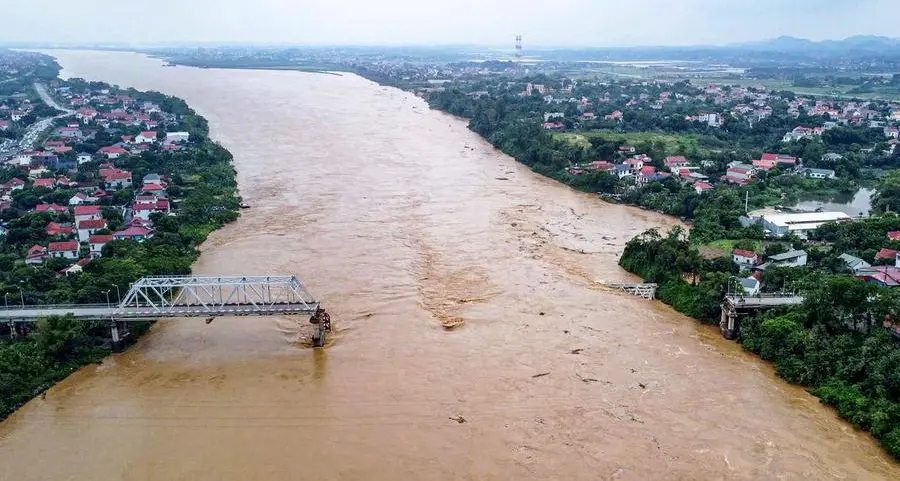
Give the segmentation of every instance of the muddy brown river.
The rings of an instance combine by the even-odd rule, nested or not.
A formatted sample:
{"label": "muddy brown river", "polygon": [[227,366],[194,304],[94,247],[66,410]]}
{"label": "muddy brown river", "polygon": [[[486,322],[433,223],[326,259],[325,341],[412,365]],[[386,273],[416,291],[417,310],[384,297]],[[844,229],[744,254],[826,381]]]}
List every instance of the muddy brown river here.
{"label": "muddy brown river", "polygon": [[[468,131],[463,121],[432,110],[412,95],[355,77],[291,72],[164,68],[158,61],[134,54],[56,51],[65,74],[181,96],[210,121],[212,135],[233,152],[242,194],[251,207],[237,222],[211,235],[195,270],[203,274],[293,273],[299,276],[330,310],[336,331],[327,350],[311,350],[303,342],[310,328],[286,317],[163,321],[132,349],[77,372],[0,424],[0,480],[477,480],[900,479],[900,470],[867,434],[856,431],[804,391],[779,381],[768,366],[708,329],[662,305],[610,290],[604,283],[634,279],[615,265],[626,240],[648,228],[672,226],[673,220],[632,208],[610,205],[533,174]],[[445,332],[440,321],[463,318],[463,327]]]}

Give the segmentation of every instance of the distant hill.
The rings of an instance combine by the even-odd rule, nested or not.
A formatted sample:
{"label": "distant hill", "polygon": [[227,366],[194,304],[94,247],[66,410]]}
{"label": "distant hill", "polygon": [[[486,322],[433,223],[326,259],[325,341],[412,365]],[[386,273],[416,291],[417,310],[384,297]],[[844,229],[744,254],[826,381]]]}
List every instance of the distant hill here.
{"label": "distant hill", "polygon": [[900,46],[900,39],[881,36],[867,35],[859,35],[840,40],[833,40],[815,41],[789,36],[783,36],[768,40],[728,46],[724,49],[733,48],[752,51],[767,51],[785,53],[802,53],[816,55],[826,55],[833,54],[842,55],[855,53],[885,55],[897,55],[896,49]]}

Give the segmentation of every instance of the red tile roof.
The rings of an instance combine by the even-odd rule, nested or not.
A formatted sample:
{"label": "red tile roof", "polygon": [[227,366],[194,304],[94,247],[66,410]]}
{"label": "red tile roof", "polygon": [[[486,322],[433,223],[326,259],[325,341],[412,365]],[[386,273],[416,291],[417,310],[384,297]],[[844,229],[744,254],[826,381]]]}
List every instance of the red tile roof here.
{"label": "red tile roof", "polygon": [[99,219],[94,219],[90,220],[85,220],[78,223],[78,230],[95,229],[101,229],[106,227],[106,223],[105,220]]}
{"label": "red tile roof", "polygon": [[135,236],[146,236],[150,234],[152,230],[148,228],[139,226],[132,226],[122,231],[117,232],[113,235],[118,236],[130,237]]}
{"label": "red tile roof", "polygon": [[63,235],[68,235],[73,233],[73,228],[70,226],[63,226],[59,224],[54,222],[49,222],[46,228],[46,234],[50,236]]}
{"label": "red tile roof", "polygon": [[102,147],[100,150],[101,153],[110,154],[122,154],[127,153],[125,149],[119,146],[105,146],[107,147]]}
{"label": "red tile roof", "polygon": [[93,235],[89,236],[89,244],[105,244],[114,240],[114,236],[110,234],[111,235]]}
{"label": "red tile roof", "polygon": [[77,251],[79,248],[79,243],[76,241],[66,241],[64,242],[53,242],[49,243],[48,251],[52,252]]}
{"label": "red tile roof", "polygon": [[51,188],[55,186],[56,180],[51,178],[41,178],[35,180],[33,186],[36,187],[46,187]]}
{"label": "red tile roof", "polygon": [[66,211],[66,208],[58,205],[54,203],[55,204],[40,204],[35,207],[35,211],[40,213],[43,212],[51,211],[59,213]]}
{"label": "red tile roof", "polygon": [[101,206],[74,206],[74,216],[95,215],[101,215]]}
{"label": "red tile roof", "polygon": [[895,259],[899,251],[891,249],[883,248],[876,254],[875,258],[876,260],[883,259]]}
{"label": "red tile roof", "polygon": [[889,240],[900,240],[900,231],[891,231],[887,233],[887,236]]}
{"label": "red tile roof", "polygon": [[106,175],[104,175],[104,180],[108,182],[116,180],[131,180],[132,176],[130,172],[118,170],[114,170],[112,171],[106,172]]}
{"label": "red tile roof", "polygon": [[740,249],[734,249],[732,254],[736,255],[749,258],[756,258],[758,255],[754,252],[746,250]]}

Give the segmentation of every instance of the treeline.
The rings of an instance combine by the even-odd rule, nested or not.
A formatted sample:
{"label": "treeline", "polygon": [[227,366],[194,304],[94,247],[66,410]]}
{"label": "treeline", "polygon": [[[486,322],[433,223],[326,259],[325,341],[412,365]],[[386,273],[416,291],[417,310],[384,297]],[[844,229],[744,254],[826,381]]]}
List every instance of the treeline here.
{"label": "treeline", "polygon": [[[870,431],[894,457],[900,458],[900,347],[884,325],[897,319],[900,314],[900,293],[844,275],[833,274],[840,266],[828,269],[827,256],[811,253],[821,264],[818,269],[779,268],[766,270],[763,278],[784,286],[786,277],[793,277],[806,300],[803,305],[789,309],[771,310],[760,316],[748,317],[742,321],[739,341],[748,350],[773,363],[778,373],[787,381],[805,386],[824,403],[835,407],[840,415],[859,427]],[[655,231],[649,231],[629,241],[620,260],[623,268],[659,285],[658,297],[679,311],[704,322],[717,323],[720,315],[719,304],[728,289],[734,290],[735,268],[728,257],[711,260],[704,260],[679,227],[664,236]],[[886,223],[897,224],[898,218],[887,221],[874,221],[869,226],[859,223],[833,224],[818,235],[830,239],[860,232],[859,237],[845,240],[846,247],[858,246],[876,230],[884,240]]]}

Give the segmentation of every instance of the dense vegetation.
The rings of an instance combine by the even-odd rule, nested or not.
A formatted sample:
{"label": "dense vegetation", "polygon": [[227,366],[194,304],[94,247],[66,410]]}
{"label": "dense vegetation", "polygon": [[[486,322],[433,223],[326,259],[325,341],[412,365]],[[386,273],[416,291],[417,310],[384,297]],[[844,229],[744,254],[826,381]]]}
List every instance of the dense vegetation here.
{"label": "dense vegetation", "polygon": [[[806,268],[766,269],[763,279],[772,285],[782,287],[790,280],[804,294],[805,303],[795,308],[768,311],[761,315],[745,318],[741,324],[740,341],[746,349],[773,363],[778,373],[788,381],[806,386],[825,403],[835,407],[839,414],[857,426],[870,431],[893,456],[900,458],[900,346],[882,326],[883,322],[896,319],[900,311],[900,293],[844,275],[835,274],[847,268],[834,261],[832,253],[822,253],[811,249],[812,265]],[[719,303],[731,283],[736,269],[728,257],[711,260],[703,259],[678,228],[664,236],[650,230],[629,242],[620,261],[622,267],[660,285],[658,297],[679,311],[708,323],[717,323],[719,313]],[[900,218],[892,216],[851,223],[831,224],[817,232],[818,239],[830,241],[833,247],[858,253],[875,243],[884,242],[886,230],[900,227]]]}
{"label": "dense vegetation", "polygon": [[[153,214],[155,236],[142,242],[112,241],[103,248],[102,256],[86,265],[82,274],[59,276],[56,271],[72,262],[54,258],[37,267],[22,263],[28,246],[49,241],[44,228],[52,218],[50,214],[27,211],[40,202],[65,204],[73,192],[31,189],[15,192],[13,208],[3,211],[2,220],[8,221],[9,231],[0,240],[0,293],[8,303],[105,303],[109,294],[114,302],[119,291],[123,295],[131,283],[146,275],[188,274],[199,253],[197,248],[213,230],[236,219],[240,203],[230,153],[209,139],[207,123],[181,100],[158,93],[130,91],[125,92],[137,101],[151,101],[179,118],[179,128],[190,132],[190,143],[181,151],[150,150],[140,155],[121,157],[115,161],[117,168],[130,170],[138,182],[147,173],[167,175],[171,180],[167,190],[176,208],[173,215]],[[107,326],[54,318],[41,321],[27,334],[0,345],[0,417],[5,417],[22,403],[81,365],[100,360],[109,351]],[[127,203],[133,196],[133,189],[124,189],[103,201],[103,213],[111,228],[123,225],[120,210],[111,206]],[[101,132],[92,144],[78,144],[78,151],[95,152],[106,140]],[[89,170],[96,171],[97,162],[81,165],[74,179],[87,178]],[[20,174],[14,170],[0,170],[0,183]],[[58,214],[54,221],[71,221],[71,214]],[[149,326],[136,326],[132,333],[139,334]],[[85,83],[77,80],[70,83],[73,88]],[[93,84],[97,87],[112,89],[109,85]]]}

